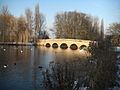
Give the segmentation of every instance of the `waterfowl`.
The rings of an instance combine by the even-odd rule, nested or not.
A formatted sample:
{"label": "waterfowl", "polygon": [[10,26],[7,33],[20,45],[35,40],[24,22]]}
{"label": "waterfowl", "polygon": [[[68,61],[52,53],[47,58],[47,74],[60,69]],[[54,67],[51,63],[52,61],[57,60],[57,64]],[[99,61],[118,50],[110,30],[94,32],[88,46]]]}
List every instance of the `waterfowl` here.
{"label": "waterfowl", "polygon": [[50,64],[53,64],[54,62],[55,61],[51,61]]}
{"label": "waterfowl", "polygon": [[40,68],[44,68],[41,66],[37,67]]}
{"label": "waterfowl", "polygon": [[13,64],[16,65],[16,63]]}
{"label": "waterfowl", "polygon": [[4,64],[3,67],[6,68],[9,66],[6,64]]}

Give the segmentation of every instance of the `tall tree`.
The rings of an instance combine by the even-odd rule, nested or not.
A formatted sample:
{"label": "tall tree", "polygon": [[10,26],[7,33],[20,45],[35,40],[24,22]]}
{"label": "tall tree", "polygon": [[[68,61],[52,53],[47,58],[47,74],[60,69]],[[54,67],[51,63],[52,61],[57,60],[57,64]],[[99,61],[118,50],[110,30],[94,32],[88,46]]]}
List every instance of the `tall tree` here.
{"label": "tall tree", "polygon": [[6,15],[10,14],[7,6],[3,6],[1,10],[1,14],[5,16]]}
{"label": "tall tree", "polygon": [[104,38],[104,22],[102,18],[101,23],[101,32],[100,30],[101,36],[102,41]]}
{"label": "tall tree", "polygon": [[21,42],[28,42],[29,41],[29,37],[30,33],[28,29],[28,25],[27,22],[23,16],[20,16],[18,19],[18,36],[19,34],[18,41]]}
{"label": "tall tree", "polygon": [[8,27],[7,16],[9,15],[9,11],[7,6],[3,6],[1,10],[1,16],[0,23],[1,37],[2,40],[0,41],[4,42],[5,41],[5,37],[7,33]]}
{"label": "tall tree", "polygon": [[17,25],[17,21],[15,17],[11,15],[8,16],[8,20],[9,30],[6,32],[8,32],[8,36],[7,40],[9,40],[11,42],[15,42],[16,40],[17,35],[16,37],[16,35],[18,27]]}
{"label": "tall tree", "polygon": [[42,30],[46,29],[45,28],[45,18],[43,14],[41,12],[40,14],[39,5],[38,3],[35,7],[35,20],[34,18],[35,24],[35,33],[36,39],[40,37],[39,36],[41,35]]}
{"label": "tall tree", "polygon": [[35,35],[38,36],[39,29],[40,25],[40,14],[39,9],[39,5],[38,3],[35,7]]}
{"label": "tall tree", "polygon": [[30,34],[32,38],[33,34],[33,27],[34,29],[33,24],[33,19],[32,12],[28,7],[25,11],[27,21],[29,30],[31,34]]}
{"label": "tall tree", "polygon": [[11,14],[10,13],[7,6],[3,6],[1,10],[0,11],[0,39],[1,37],[0,41],[3,42],[29,42],[27,41],[32,40],[33,37],[35,37],[37,41],[38,38],[42,38],[47,36],[47,34],[45,30],[46,30],[46,26],[45,26],[46,24],[44,15],[42,13],[41,14],[39,10],[39,6],[38,3],[35,7],[35,13],[33,17],[32,12],[28,7],[25,11],[26,17],[20,16],[18,19],[16,18]]}
{"label": "tall tree", "polygon": [[4,42],[8,41],[6,42],[10,41],[8,42],[15,41],[16,34],[17,28],[17,22],[15,17],[9,13],[8,7],[6,6],[5,6],[1,9],[0,18],[0,28],[1,36],[1,40],[2,42],[6,41]]}

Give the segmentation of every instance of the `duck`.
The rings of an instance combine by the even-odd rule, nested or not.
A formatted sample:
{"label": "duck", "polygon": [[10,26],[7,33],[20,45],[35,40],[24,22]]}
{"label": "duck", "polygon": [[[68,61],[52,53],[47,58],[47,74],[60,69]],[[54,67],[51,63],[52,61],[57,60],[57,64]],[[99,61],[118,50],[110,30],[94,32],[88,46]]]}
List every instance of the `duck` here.
{"label": "duck", "polygon": [[44,68],[42,66],[38,66],[38,68]]}
{"label": "duck", "polygon": [[16,65],[16,63],[13,64]]}
{"label": "duck", "polygon": [[51,61],[50,64],[53,64],[54,62],[55,61]]}

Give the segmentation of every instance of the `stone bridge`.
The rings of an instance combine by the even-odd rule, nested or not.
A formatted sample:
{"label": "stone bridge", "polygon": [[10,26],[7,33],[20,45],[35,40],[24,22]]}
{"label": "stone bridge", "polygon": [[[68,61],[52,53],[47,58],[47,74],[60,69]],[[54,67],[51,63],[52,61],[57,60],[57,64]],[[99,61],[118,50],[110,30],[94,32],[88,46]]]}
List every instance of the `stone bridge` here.
{"label": "stone bridge", "polygon": [[77,48],[88,47],[91,41],[90,40],[86,40],[74,39],[40,39],[37,43],[37,45],[49,47],[51,46],[55,48],[59,47],[63,48],[61,47],[65,48],[63,47],[69,48],[73,48],[71,47]]}

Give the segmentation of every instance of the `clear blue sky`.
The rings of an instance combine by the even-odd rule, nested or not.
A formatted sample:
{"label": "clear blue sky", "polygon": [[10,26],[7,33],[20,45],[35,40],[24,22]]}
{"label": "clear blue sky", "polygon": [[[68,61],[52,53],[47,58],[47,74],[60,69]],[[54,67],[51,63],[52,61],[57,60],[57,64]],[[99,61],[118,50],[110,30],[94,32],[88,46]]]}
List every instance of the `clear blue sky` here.
{"label": "clear blue sky", "polygon": [[120,0],[0,0],[0,8],[5,5],[7,5],[8,6],[10,11],[13,15],[17,17],[21,15],[24,15],[25,9],[26,8],[30,8],[33,12],[34,10],[34,6],[38,3],[39,3],[41,12],[45,15],[47,20],[47,24],[50,28],[54,21],[54,15],[55,17],[56,13],[66,11],[72,11],[76,10],[76,11],[90,14],[94,16],[98,16],[99,18],[103,18],[105,23],[105,26],[107,26],[111,23],[116,22],[120,22]]}

